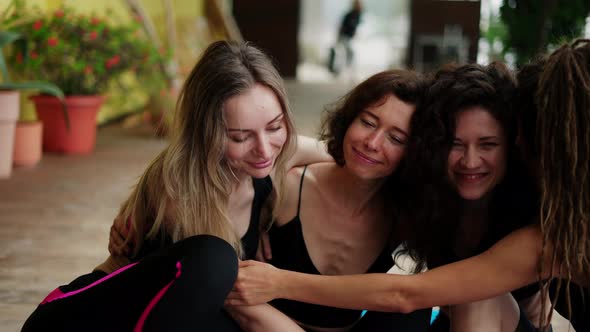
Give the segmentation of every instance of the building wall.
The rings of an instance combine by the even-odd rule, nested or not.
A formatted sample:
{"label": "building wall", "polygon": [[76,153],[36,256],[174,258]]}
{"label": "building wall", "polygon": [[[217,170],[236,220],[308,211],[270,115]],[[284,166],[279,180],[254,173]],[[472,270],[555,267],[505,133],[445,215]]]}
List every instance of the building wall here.
{"label": "building wall", "polygon": [[[410,45],[408,52],[408,66],[426,70],[437,66],[446,61],[475,62],[477,57],[479,34],[480,11],[481,1],[452,1],[430,0],[413,0],[411,4]],[[464,51],[465,57],[456,57],[451,54],[446,54],[446,49],[425,49],[429,57],[434,57],[431,64],[423,65],[415,61],[421,57],[417,52],[417,42],[438,38],[441,45],[447,46],[453,44],[454,40],[458,39],[457,31],[468,46]]]}
{"label": "building wall", "polygon": [[299,49],[297,40],[300,12],[300,0],[234,0],[233,7],[233,14],[244,39],[252,42],[271,56],[283,77],[292,78],[296,76],[296,72],[299,56]]}

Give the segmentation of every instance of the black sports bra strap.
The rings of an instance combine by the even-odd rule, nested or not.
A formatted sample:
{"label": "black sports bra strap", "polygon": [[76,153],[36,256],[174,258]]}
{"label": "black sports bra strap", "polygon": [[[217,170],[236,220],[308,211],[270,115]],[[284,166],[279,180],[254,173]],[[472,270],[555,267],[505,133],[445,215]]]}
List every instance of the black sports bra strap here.
{"label": "black sports bra strap", "polygon": [[306,170],[308,165],[305,165],[303,171],[300,182],[299,194],[297,212],[297,216],[299,216],[300,209],[301,203],[301,196],[303,183]]}

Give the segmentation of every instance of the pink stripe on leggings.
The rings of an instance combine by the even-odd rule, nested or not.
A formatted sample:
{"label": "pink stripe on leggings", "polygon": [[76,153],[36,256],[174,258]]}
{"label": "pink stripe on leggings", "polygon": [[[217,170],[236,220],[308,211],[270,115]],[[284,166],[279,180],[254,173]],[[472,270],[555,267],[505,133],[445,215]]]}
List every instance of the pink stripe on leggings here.
{"label": "pink stripe on leggings", "polygon": [[153,309],[160,300],[164,295],[168,289],[181,274],[181,262],[176,263],[177,272],[175,276],[175,279],[171,281],[158,292],[150,302],[145,309],[141,315],[134,329],[134,332],[141,332],[143,329],[146,320],[149,315]]}
{"label": "pink stripe on leggings", "polygon": [[97,285],[111,278],[118,274],[123,272],[129,268],[137,264],[138,263],[132,263],[115,271],[83,288],[70,292],[64,293],[58,288],[51,292],[41,303],[42,304],[48,303],[53,301],[75,295]]}

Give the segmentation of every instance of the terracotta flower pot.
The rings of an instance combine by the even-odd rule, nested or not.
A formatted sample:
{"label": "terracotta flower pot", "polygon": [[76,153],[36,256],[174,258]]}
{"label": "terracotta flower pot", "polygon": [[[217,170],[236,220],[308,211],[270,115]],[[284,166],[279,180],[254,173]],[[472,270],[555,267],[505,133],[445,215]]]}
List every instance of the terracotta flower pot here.
{"label": "terracotta flower pot", "polygon": [[15,166],[31,167],[36,165],[41,160],[42,152],[42,128],[43,130],[42,122],[38,121],[19,121],[16,125],[14,148],[13,161]]}
{"label": "terracotta flower pot", "polygon": [[20,107],[20,95],[18,91],[0,91],[0,178],[6,178],[10,177],[12,169],[12,162],[14,143],[14,139],[15,125],[19,115]]}
{"label": "terracotta flower pot", "polygon": [[71,154],[86,154],[91,153],[94,149],[96,138],[96,129],[97,125],[96,118],[98,112],[105,99],[103,96],[67,96],[65,100],[70,121],[70,131],[67,130],[65,121],[62,110],[62,105],[58,98],[49,96],[42,95],[30,97],[35,105],[38,118],[43,122],[43,151],[59,152]]}

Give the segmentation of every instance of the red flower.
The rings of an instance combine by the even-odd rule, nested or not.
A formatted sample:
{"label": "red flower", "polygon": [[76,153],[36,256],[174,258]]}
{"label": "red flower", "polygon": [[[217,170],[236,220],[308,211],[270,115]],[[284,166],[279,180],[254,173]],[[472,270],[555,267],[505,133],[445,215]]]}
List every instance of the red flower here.
{"label": "red flower", "polygon": [[17,63],[23,63],[23,57],[22,53],[18,52],[16,55],[16,59]]}
{"label": "red flower", "polygon": [[90,21],[90,22],[92,25],[96,25],[100,24],[101,21],[99,21],[101,20],[95,17],[92,17]]}
{"label": "red flower", "polygon": [[52,47],[57,45],[58,43],[58,39],[54,37],[51,37],[47,39],[48,46]]}
{"label": "red flower", "polygon": [[88,35],[89,40],[95,40],[97,38],[98,34],[96,31],[91,31]]}
{"label": "red flower", "polygon": [[62,18],[64,15],[64,11],[60,9],[54,12],[54,16],[58,18]]}
{"label": "red flower", "polygon": [[105,66],[108,69],[116,65],[120,62],[120,57],[119,55],[115,55],[106,61]]}
{"label": "red flower", "polygon": [[84,73],[88,74],[92,73],[93,70],[91,66],[89,65],[87,65],[84,69]]}
{"label": "red flower", "polygon": [[38,54],[36,52],[32,51],[31,50],[30,56],[32,60],[33,58],[33,60],[38,58]]}
{"label": "red flower", "polygon": [[38,20],[34,22],[33,27],[34,30],[38,30],[42,28],[43,24],[44,23],[40,20]]}

